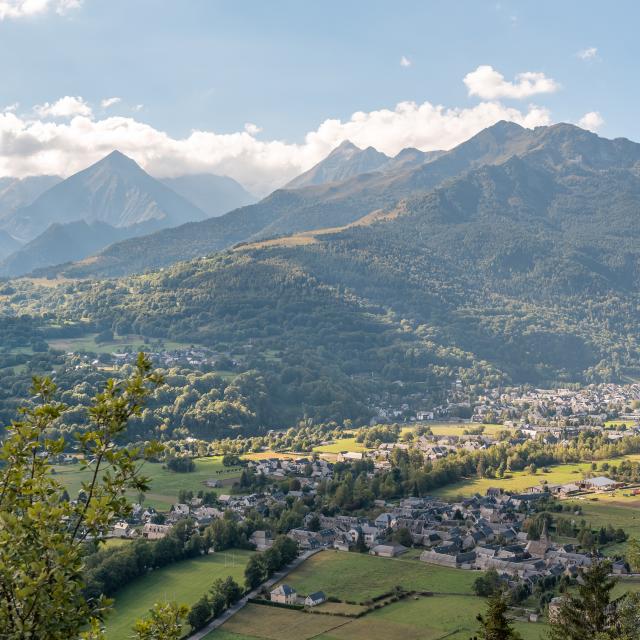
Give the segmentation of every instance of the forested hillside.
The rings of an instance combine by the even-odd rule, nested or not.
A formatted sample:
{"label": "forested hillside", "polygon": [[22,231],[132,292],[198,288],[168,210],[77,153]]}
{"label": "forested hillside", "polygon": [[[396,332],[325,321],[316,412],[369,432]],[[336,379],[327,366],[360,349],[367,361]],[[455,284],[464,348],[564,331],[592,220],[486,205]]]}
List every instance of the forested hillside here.
{"label": "forested hillside", "polygon": [[[46,312],[70,327],[81,319],[95,330],[179,340],[232,351],[242,349],[249,353],[247,366],[263,375],[268,395],[281,416],[291,419],[312,416],[318,419],[367,418],[370,407],[392,398],[395,405],[411,398],[427,407],[442,399],[442,391],[455,379],[492,385],[500,381],[545,384],[623,379],[640,373],[640,352],[638,342],[640,253],[638,215],[640,199],[639,146],[625,141],[608,141],[566,124],[536,132],[525,153],[474,169],[424,195],[414,196],[348,227],[252,245],[178,264],[155,273],[103,282],[78,281],[44,289],[35,296],[20,290],[20,282],[6,301],[36,314]],[[503,152],[491,146],[494,159]],[[514,130],[507,126],[507,143]]]}

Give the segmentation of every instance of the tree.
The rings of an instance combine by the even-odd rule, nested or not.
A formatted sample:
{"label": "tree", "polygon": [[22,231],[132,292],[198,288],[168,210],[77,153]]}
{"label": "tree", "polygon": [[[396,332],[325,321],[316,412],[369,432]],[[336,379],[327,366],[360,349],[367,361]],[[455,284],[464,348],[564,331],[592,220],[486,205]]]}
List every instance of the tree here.
{"label": "tree", "polygon": [[[83,592],[84,544],[88,538],[102,538],[109,529],[114,519],[126,517],[130,509],[124,490],[147,491],[147,479],[141,476],[138,460],[143,451],[115,447],[115,441],[126,428],[130,417],[140,415],[143,403],[151,388],[160,384],[160,378],[151,372],[151,362],[140,353],[135,372],[127,381],[108,380],[103,391],[95,396],[89,409],[90,428],[76,436],[91,473],[89,480],[82,483],[82,499],[71,502],[64,499],[64,489],[50,472],[51,459],[64,451],[64,439],[52,440],[45,436],[65,410],[65,405],[54,401],[56,386],[49,378],[34,377],[32,390],[33,402],[20,410],[20,419],[11,423],[0,451],[0,626],[4,639],[46,638],[50,640],[66,640],[79,636],[81,628],[97,624],[105,616],[109,602],[103,598],[88,599]],[[157,456],[158,446],[149,446],[145,453]]]}
{"label": "tree", "polygon": [[633,571],[636,572],[640,571],[640,541],[635,538],[631,538],[628,543],[626,556],[630,566]]}
{"label": "tree", "polygon": [[409,529],[405,527],[402,527],[395,530],[392,536],[392,541],[398,544],[402,545],[406,547],[411,547],[413,544],[413,540]]}
{"label": "tree", "polygon": [[640,594],[629,592],[622,600],[617,603],[615,616],[608,636],[602,635],[607,640],[612,637],[616,640],[640,640]]}
{"label": "tree", "polygon": [[521,636],[513,629],[511,621],[506,615],[508,608],[507,596],[504,593],[500,592],[491,596],[488,600],[486,615],[478,614],[477,619],[480,624],[480,629],[477,636],[474,636],[474,640],[521,640]]}
{"label": "tree", "polygon": [[611,568],[610,562],[605,561],[595,563],[591,568],[582,574],[582,584],[578,585],[578,595],[565,594],[558,612],[551,621],[551,627],[550,636],[551,640],[583,640],[587,638],[595,638],[600,633],[606,632],[610,622],[609,610],[611,591],[617,581],[609,576]]}
{"label": "tree", "polygon": [[150,616],[146,619],[136,621],[133,628],[136,640],[178,640],[182,637],[183,622],[189,611],[187,606],[173,603],[157,603],[150,611]]}
{"label": "tree", "polygon": [[189,612],[187,619],[193,630],[201,630],[207,623],[207,622],[212,615],[212,610],[211,605],[206,596],[204,596],[194,604]]}
{"label": "tree", "polygon": [[254,589],[262,583],[265,577],[265,571],[264,564],[262,563],[260,555],[256,554],[256,555],[251,556],[245,568],[245,583],[249,589]]}
{"label": "tree", "polygon": [[498,573],[495,569],[490,569],[485,574],[478,577],[473,584],[473,589],[476,595],[483,597],[489,597],[501,591],[503,585]]}

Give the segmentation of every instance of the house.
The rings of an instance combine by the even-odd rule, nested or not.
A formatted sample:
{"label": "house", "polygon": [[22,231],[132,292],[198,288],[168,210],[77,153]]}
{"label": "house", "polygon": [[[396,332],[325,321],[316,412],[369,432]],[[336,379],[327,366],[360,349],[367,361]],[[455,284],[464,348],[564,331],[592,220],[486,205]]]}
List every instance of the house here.
{"label": "house", "polygon": [[398,544],[380,544],[375,546],[371,549],[369,553],[376,556],[392,558],[406,552],[408,548],[402,545]]}
{"label": "house", "polygon": [[326,596],[323,591],[318,591],[307,596],[304,602],[305,606],[309,607],[313,607],[318,605],[326,601]]}
{"label": "house", "polygon": [[284,584],[279,586],[275,589],[271,591],[270,596],[271,601],[282,604],[296,604],[297,600],[297,592],[293,588],[286,584]]}
{"label": "house", "polygon": [[377,528],[382,529],[386,529],[391,528],[396,521],[396,519],[394,515],[390,513],[382,513],[375,519],[374,524]]}
{"label": "house", "polygon": [[152,540],[157,540],[163,538],[168,534],[171,529],[171,525],[156,524],[148,522],[144,526],[142,532],[142,536],[147,539]]}
{"label": "house", "polygon": [[188,517],[190,512],[190,508],[188,504],[181,503],[177,503],[171,506],[170,514],[174,514],[178,517]]}
{"label": "house", "polygon": [[339,453],[337,458],[338,462],[353,461],[359,461],[364,459],[364,454],[360,452],[345,451]]}
{"label": "house", "polygon": [[256,546],[256,551],[263,551],[271,547],[274,541],[272,537],[266,531],[260,530],[259,531],[255,531],[250,535],[249,541]]}
{"label": "house", "polygon": [[127,538],[135,536],[135,531],[126,521],[120,521],[115,524],[113,528],[112,533],[114,537]]}

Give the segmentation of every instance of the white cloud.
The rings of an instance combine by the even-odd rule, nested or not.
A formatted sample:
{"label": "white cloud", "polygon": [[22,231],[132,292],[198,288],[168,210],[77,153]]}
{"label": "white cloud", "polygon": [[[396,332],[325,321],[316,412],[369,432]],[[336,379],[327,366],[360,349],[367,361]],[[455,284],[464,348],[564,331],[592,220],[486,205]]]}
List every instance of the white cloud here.
{"label": "white cloud", "polygon": [[555,92],[561,87],[558,83],[541,72],[523,72],[516,75],[514,82],[506,81],[503,75],[489,65],[481,65],[465,76],[463,80],[468,89],[469,95],[491,100],[503,98],[523,99],[538,94]]}
{"label": "white cloud", "polygon": [[580,127],[595,132],[604,124],[604,120],[600,113],[596,111],[592,111],[587,113],[580,119],[578,123]]}
{"label": "white cloud", "polygon": [[41,174],[69,175],[89,165],[116,148],[132,157],[152,174],[161,177],[201,172],[230,175],[260,196],[278,187],[319,161],[341,142],[348,139],[363,148],[370,145],[392,156],[407,146],[425,150],[451,148],[499,120],[510,120],[527,127],[550,124],[550,114],[546,108],[531,106],[526,110],[507,107],[497,102],[482,102],[470,108],[448,108],[430,103],[401,102],[391,109],[354,113],[348,120],[328,119],[306,134],[303,142],[296,144],[278,140],[259,141],[252,132],[244,131],[222,135],[213,131],[195,130],[185,137],[176,138],[132,117],[108,117],[100,119],[78,115],[64,122],[0,112],[0,175],[23,176]]}
{"label": "white cloud", "polygon": [[110,108],[110,107],[115,105],[121,102],[121,98],[117,97],[112,97],[110,98],[106,98],[101,101],[101,107],[104,109]]}
{"label": "white cloud", "polygon": [[261,132],[262,128],[255,124],[250,122],[246,122],[244,126],[244,130],[251,135],[255,135]]}
{"label": "white cloud", "polygon": [[405,67],[410,67],[412,63],[410,59],[403,55],[400,60],[400,66]]}
{"label": "white cloud", "polygon": [[35,106],[34,110],[39,116],[43,117],[66,118],[76,116],[83,116],[90,117],[92,114],[92,110],[82,97],[65,96],[54,102]]}
{"label": "white cloud", "polygon": [[82,0],[0,0],[0,20],[25,18],[48,12],[52,10],[61,15],[78,8],[82,5]]}
{"label": "white cloud", "polygon": [[590,47],[580,51],[576,54],[580,59],[585,60],[589,60],[593,59],[597,57],[598,49],[595,47]]}

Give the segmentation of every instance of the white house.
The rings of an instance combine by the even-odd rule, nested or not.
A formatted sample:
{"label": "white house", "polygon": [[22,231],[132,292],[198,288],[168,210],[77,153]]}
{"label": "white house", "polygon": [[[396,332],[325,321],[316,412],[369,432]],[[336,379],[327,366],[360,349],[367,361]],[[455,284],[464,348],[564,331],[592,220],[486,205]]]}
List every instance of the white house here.
{"label": "white house", "polygon": [[318,591],[307,596],[304,602],[305,606],[311,607],[316,606],[326,601],[326,596],[323,591]]}

